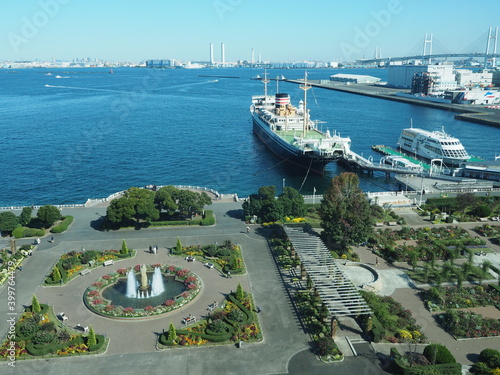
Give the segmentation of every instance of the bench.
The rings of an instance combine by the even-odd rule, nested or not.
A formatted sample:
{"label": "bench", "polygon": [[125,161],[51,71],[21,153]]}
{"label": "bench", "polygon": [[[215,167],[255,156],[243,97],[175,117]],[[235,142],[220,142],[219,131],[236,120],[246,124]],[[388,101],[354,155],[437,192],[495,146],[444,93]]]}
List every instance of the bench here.
{"label": "bench", "polygon": [[68,320],[68,316],[66,316],[64,312],[60,312],[58,315],[58,316],[60,319],[61,320],[64,322],[64,321]]}
{"label": "bench", "polygon": [[84,276],[89,273],[91,273],[91,269],[89,268],[85,269],[84,268],[81,272],[80,270],[80,275],[83,276]]}
{"label": "bench", "polygon": [[195,261],[195,257],[191,256],[188,256],[184,259],[188,262],[193,262]]}
{"label": "bench", "polygon": [[184,318],[182,321],[183,324],[188,325],[188,324],[196,322],[196,317],[186,317],[188,318]]}
{"label": "bench", "polygon": [[103,266],[109,266],[114,264],[114,260],[110,259],[112,260],[107,260],[103,262]]}

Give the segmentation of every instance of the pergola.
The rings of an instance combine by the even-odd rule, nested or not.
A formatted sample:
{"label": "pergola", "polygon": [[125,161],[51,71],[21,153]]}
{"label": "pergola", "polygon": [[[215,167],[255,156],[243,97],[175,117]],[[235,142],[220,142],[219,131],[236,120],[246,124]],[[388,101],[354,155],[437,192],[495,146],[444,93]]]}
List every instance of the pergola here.
{"label": "pergola", "polygon": [[284,226],[285,231],[301,261],[302,265],[313,282],[318,293],[332,316],[337,318],[343,316],[352,316],[373,313],[357,289],[339,267],[336,260],[332,257],[329,251],[319,237],[314,232],[305,232],[303,228],[296,229],[288,226]]}

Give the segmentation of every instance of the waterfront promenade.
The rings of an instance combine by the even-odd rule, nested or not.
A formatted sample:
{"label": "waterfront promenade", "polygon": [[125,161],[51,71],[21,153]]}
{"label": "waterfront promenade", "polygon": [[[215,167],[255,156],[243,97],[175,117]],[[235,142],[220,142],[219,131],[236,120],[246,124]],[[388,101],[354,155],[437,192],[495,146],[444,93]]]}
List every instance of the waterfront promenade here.
{"label": "waterfront promenade", "polygon": [[[80,325],[92,325],[96,331],[110,338],[109,350],[103,355],[23,361],[16,362],[16,368],[12,369],[4,362],[0,362],[0,372],[20,374],[67,374],[91,370],[93,373],[134,374],[146,368],[152,374],[169,372],[175,374],[300,374],[383,374],[380,360],[369,344],[364,344],[365,352],[357,344],[358,356],[354,357],[344,337],[359,338],[349,327],[340,327],[338,341],[346,356],[343,363],[323,364],[311,353],[309,336],[305,333],[284,285],[287,275],[283,275],[276,266],[266,242],[267,231],[258,226],[252,226],[250,233],[246,233],[246,226],[241,220],[241,203],[228,199],[220,199],[211,206],[217,218],[217,225],[212,227],[166,228],[101,232],[94,229],[96,223],[105,213],[105,203],[85,208],[64,208],[63,214],[75,216],[75,222],[66,233],[55,235],[56,243],[50,244],[45,237],[33,256],[27,258],[23,270],[16,273],[17,309],[20,313],[24,305],[29,305],[33,294],[37,295],[40,301],[54,306],[55,313],[64,311],[69,318],[67,322],[70,326]],[[97,316],[85,308],[82,299],[83,290],[101,275],[115,269],[142,263],[158,263],[183,265],[197,273],[204,281],[204,289],[196,301],[182,309],[164,317],[135,322],[117,321]],[[244,344],[240,350],[234,346],[191,348],[157,351],[155,345],[157,335],[172,322],[177,328],[182,326],[180,321],[185,315],[192,314],[199,317],[207,312],[208,303],[223,300],[223,295],[235,289],[239,281],[246,290],[252,292],[256,303],[263,311],[258,315],[265,339],[261,343]],[[383,264],[379,268],[388,286],[387,292],[414,311],[418,322],[433,340],[446,343],[459,362],[469,365],[481,346],[494,347],[497,339],[457,342],[442,330],[433,329],[430,316],[419,302],[414,289],[403,281],[401,268]],[[126,239],[128,247],[137,250],[136,258],[115,263],[113,267],[99,267],[86,276],[79,276],[66,285],[59,287],[39,287],[42,281],[62,253],[73,250],[120,248],[122,239]],[[186,245],[216,243],[229,239],[241,246],[248,274],[228,279],[198,263],[188,263],[182,258],[169,256],[167,249],[176,245],[177,236]],[[408,222],[412,225],[427,225],[417,216],[408,211]],[[388,353],[393,344],[376,344],[375,349],[383,355]],[[369,263],[375,262],[371,253],[358,249],[363,261]],[[156,256],[146,251],[150,244],[158,244],[159,250]],[[6,304],[0,302],[0,315],[6,317]],[[0,300],[7,301],[6,289],[0,290]],[[0,335],[4,337],[7,328],[4,323],[0,327]]]}

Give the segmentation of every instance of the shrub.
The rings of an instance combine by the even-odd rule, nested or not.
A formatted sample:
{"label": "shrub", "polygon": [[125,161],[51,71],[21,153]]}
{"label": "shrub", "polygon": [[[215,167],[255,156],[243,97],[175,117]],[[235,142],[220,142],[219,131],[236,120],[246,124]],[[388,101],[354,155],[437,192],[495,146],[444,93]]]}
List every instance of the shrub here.
{"label": "shrub", "polygon": [[319,338],[316,343],[317,350],[319,355],[322,356],[337,354],[338,349],[337,346],[334,341],[330,336],[325,336],[320,338]]}
{"label": "shrub", "polygon": [[213,217],[207,217],[201,220],[201,225],[203,226],[207,226],[214,225],[215,223],[215,218]]}
{"label": "shrub", "polygon": [[24,228],[23,236],[26,237],[42,237],[46,234],[45,233],[44,231],[40,229],[30,228]]}
{"label": "shrub", "polygon": [[82,264],[84,264],[88,263],[92,260],[96,259],[99,255],[100,254],[98,251],[94,250],[85,250],[80,256],[80,260]]}
{"label": "shrub", "polygon": [[488,362],[493,359],[498,358],[500,358],[500,351],[493,349],[485,349],[481,351],[479,355],[479,361],[482,362]]}
{"label": "shrub", "polygon": [[51,231],[53,233],[61,233],[65,231],[66,231],[73,221],[74,220],[73,216],[68,215],[63,217],[63,221],[58,225],[52,228]]}
{"label": "shrub", "polygon": [[490,216],[491,212],[491,210],[489,206],[485,205],[480,205],[482,206],[478,206],[475,211],[476,215],[480,217],[486,217]]}
{"label": "shrub", "polygon": [[39,330],[34,334],[32,339],[35,345],[36,344],[47,344],[53,341],[56,337],[54,333],[49,331],[45,331]]}
{"label": "shrub", "polygon": [[32,300],[32,304],[31,308],[33,313],[40,313],[41,311],[41,307],[37,298],[36,295],[33,295]]}
{"label": "shrub", "polygon": [[424,348],[424,355],[431,363],[436,364],[440,364],[457,363],[454,357],[448,349],[444,345],[438,344],[430,344]]}
{"label": "shrub", "polygon": [[23,238],[24,236],[24,230],[25,228],[21,226],[17,226],[12,232],[12,236],[16,238],[16,239]]}

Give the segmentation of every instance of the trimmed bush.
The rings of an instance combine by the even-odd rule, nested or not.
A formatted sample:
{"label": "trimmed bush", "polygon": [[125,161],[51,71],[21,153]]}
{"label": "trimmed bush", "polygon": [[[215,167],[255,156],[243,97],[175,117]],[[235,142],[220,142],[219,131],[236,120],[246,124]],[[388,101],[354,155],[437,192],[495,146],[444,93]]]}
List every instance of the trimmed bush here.
{"label": "trimmed bush", "polygon": [[444,345],[438,344],[430,344],[424,348],[423,354],[431,363],[436,364],[442,364],[457,363],[454,357],[448,349]]}
{"label": "trimmed bush", "polygon": [[61,233],[67,230],[74,220],[73,216],[69,215],[63,217],[63,221],[59,224],[51,229],[51,233]]}
{"label": "trimmed bush", "polygon": [[201,225],[203,226],[207,226],[214,225],[215,223],[215,218],[213,217],[208,217],[201,220]]}

